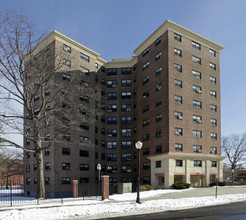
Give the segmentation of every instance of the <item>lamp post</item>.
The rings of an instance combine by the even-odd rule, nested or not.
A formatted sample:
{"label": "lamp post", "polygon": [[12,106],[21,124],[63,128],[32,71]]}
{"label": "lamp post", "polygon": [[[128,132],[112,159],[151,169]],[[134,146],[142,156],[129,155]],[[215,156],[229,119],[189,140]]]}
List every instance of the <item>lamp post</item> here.
{"label": "lamp post", "polygon": [[232,185],[234,185],[234,171],[236,170],[232,169],[231,168],[232,174]]}
{"label": "lamp post", "polygon": [[142,142],[139,141],[135,143],[135,146],[138,151],[138,181],[137,192],[137,196],[136,203],[139,203],[140,205],[140,196],[139,198],[140,191],[139,193],[140,189],[140,151],[142,147],[143,143],[142,145]]}
{"label": "lamp post", "polygon": [[98,189],[99,197],[101,195],[100,190],[100,177],[101,165],[99,164],[97,165],[98,175]]}

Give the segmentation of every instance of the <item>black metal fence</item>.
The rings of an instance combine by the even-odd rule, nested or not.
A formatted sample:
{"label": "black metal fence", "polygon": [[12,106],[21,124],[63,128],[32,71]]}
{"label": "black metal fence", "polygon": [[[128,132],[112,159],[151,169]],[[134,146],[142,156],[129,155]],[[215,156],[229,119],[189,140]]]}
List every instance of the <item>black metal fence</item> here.
{"label": "black metal fence", "polygon": [[61,187],[60,191],[55,194],[57,196],[50,196],[53,195],[49,192],[46,193],[48,199],[40,199],[36,198],[34,194],[27,192],[33,191],[31,192],[36,192],[36,185],[28,186],[29,191],[25,190],[24,185],[14,182],[9,181],[7,185],[5,180],[5,182],[0,182],[0,207],[18,206],[31,205],[55,204],[69,203],[80,200],[101,200],[101,190],[100,183],[84,183],[78,185],[78,197],[73,199],[73,189],[72,184],[68,187]]}

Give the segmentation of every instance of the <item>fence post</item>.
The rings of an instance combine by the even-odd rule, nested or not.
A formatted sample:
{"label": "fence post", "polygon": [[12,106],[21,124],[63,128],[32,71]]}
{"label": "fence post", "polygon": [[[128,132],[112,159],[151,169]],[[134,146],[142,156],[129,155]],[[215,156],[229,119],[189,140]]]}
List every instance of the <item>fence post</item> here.
{"label": "fence post", "polygon": [[109,199],[109,176],[101,176],[101,180],[102,186],[101,184],[102,190],[101,189],[102,194],[102,200]]}
{"label": "fence post", "polygon": [[10,189],[10,196],[11,204],[11,208],[13,206],[13,202],[12,199],[13,201],[12,196],[12,187],[11,180],[9,181]]}

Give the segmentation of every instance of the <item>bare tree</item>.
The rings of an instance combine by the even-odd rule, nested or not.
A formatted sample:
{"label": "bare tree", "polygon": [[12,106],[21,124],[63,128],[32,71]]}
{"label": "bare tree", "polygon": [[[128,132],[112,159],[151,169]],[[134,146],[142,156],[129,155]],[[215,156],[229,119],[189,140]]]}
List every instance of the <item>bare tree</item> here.
{"label": "bare tree", "polygon": [[226,137],[222,137],[222,150],[227,157],[226,161],[225,162],[227,166],[230,170],[232,174],[232,182],[233,180],[233,175],[235,171],[242,168],[245,163],[246,157],[246,133],[245,133],[241,135],[233,135]]}
{"label": "bare tree", "polygon": [[[68,72],[65,76],[71,84],[61,83],[56,79],[64,74],[61,70],[62,65],[67,62],[64,58],[64,52],[63,48],[57,49],[54,42],[44,45],[44,35],[35,30],[33,25],[21,14],[15,11],[4,14],[0,14],[0,101],[1,106],[0,113],[0,122],[1,126],[0,139],[1,145],[8,145],[20,148],[27,152],[34,153],[36,156],[37,174],[36,172],[37,182],[37,198],[46,198],[45,192],[43,152],[45,149],[49,148],[59,135],[66,135],[66,132],[73,126],[70,122],[70,117],[75,117],[79,110],[83,112],[83,102],[79,107],[74,102],[74,93],[79,93],[84,94],[83,86],[79,87],[80,91],[77,91],[72,88],[71,83],[78,81],[76,71],[70,76]],[[14,133],[23,135],[26,144],[23,146],[12,140],[9,135]],[[48,115],[64,115],[63,119],[67,123],[62,123],[50,122]],[[94,88],[92,93],[89,88],[86,88],[87,95],[80,98],[88,100],[90,95],[94,94]],[[43,132],[48,128],[53,131],[48,135]],[[55,92],[48,94],[51,88]]]}

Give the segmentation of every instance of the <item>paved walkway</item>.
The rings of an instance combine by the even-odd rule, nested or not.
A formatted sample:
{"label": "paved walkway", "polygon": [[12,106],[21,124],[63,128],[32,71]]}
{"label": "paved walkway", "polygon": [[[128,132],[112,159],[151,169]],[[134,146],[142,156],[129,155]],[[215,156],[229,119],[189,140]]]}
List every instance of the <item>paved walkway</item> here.
{"label": "paved walkway", "polygon": [[[180,198],[195,197],[214,196],[215,196],[216,191],[216,187],[210,187],[206,188],[195,188],[190,190],[179,192],[178,191],[174,193],[168,193],[152,197],[146,198],[141,199],[141,201],[145,201],[161,199],[173,199]],[[218,187],[217,190],[217,196],[228,194],[237,194],[246,193],[246,186],[239,186],[235,187]],[[140,196],[141,198],[141,194],[140,192]]]}

